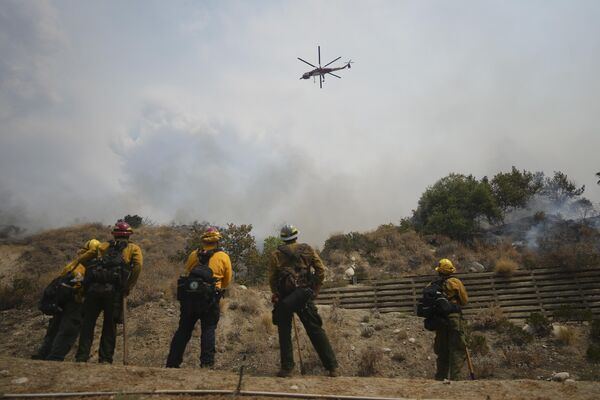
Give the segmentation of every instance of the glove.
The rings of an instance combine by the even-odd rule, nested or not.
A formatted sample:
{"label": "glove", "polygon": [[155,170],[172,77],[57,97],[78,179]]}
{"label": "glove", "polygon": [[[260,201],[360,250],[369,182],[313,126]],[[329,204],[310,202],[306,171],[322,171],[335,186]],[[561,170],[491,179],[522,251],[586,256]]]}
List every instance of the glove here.
{"label": "glove", "polygon": [[271,298],[271,302],[274,304],[278,303],[280,299],[278,293],[273,293]]}

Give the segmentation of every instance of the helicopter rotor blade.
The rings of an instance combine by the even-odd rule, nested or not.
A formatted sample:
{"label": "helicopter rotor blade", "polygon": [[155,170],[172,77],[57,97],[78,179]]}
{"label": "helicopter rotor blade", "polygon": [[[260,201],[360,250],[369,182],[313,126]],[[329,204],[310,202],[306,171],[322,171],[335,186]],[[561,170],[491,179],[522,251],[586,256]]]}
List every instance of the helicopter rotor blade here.
{"label": "helicopter rotor blade", "polygon": [[341,58],[342,57],[339,57],[337,58],[325,65],[322,67],[324,68],[333,63]]}
{"label": "helicopter rotor blade", "polygon": [[314,68],[318,68],[316,66],[298,57],[297,56],[298,60],[299,60],[309,65]]}
{"label": "helicopter rotor blade", "polygon": [[320,46],[318,46],[318,57],[319,67],[321,67],[321,61],[320,50]]}
{"label": "helicopter rotor blade", "polygon": [[341,76],[339,76],[333,73],[329,72],[328,74],[332,75],[340,79],[341,79]]}
{"label": "helicopter rotor blade", "polygon": [[319,75],[320,81],[320,88],[322,89],[323,76],[321,75]]}

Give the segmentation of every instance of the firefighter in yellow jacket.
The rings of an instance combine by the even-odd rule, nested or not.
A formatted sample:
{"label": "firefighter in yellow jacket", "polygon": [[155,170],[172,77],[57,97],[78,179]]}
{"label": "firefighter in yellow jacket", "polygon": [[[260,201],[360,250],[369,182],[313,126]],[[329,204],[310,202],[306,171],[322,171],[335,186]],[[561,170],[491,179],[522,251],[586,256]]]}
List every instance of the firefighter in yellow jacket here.
{"label": "firefighter in yellow jacket", "polygon": [[116,327],[124,301],[137,281],[143,265],[143,256],[140,247],[130,242],[129,238],[133,231],[127,222],[119,220],[112,229],[113,240],[100,244],[97,251],[89,251],[83,254],[78,260],[83,263],[90,262],[88,266],[84,281],[85,300],[83,306],[84,317],[80,334],[78,349],[76,355],[76,360],[80,362],[86,362],[89,358],[94,335],[94,330],[98,316],[102,311],[103,315],[102,335],[100,341],[98,362],[103,363],[112,363],[116,341]]}
{"label": "firefighter in yellow jacket", "polygon": [[458,278],[450,276],[456,272],[456,269],[450,260],[446,259],[441,259],[435,269],[443,280],[443,291],[453,308],[447,317],[447,324],[436,330],[436,334],[434,342],[434,351],[437,356],[437,368],[435,378],[437,380],[443,380],[449,378],[453,380],[459,379],[460,372],[464,363],[466,356],[466,341],[464,331],[461,307],[466,305],[468,301],[468,297],[467,292],[462,282]]}
{"label": "firefighter in yellow jacket", "polygon": [[201,340],[200,367],[209,368],[214,366],[216,330],[220,315],[219,301],[225,288],[230,284],[232,277],[232,266],[229,256],[218,246],[222,236],[216,228],[210,227],[201,235],[202,247],[191,252],[185,266],[185,275],[178,280],[177,297],[180,303],[180,315],[179,326],[172,339],[166,364],[166,368],[179,368],[182,362],[185,349],[191,337],[196,322],[200,319],[201,329]]}
{"label": "firefighter in yellow jacket", "polygon": [[[63,361],[66,355],[70,350],[78,336],[82,319],[83,290],[82,285],[86,269],[84,265],[80,263],[75,259],[64,267],[59,276],[64,288],[70,292],[61,304],[52,304],[55,308],[42,344],[37,353],[31,357],[37,359],[57,361]],[[81,255],[88,251],[96,251],[101,242],[95,239],[91,239],[85,243],[84,247],[77,253]]]}

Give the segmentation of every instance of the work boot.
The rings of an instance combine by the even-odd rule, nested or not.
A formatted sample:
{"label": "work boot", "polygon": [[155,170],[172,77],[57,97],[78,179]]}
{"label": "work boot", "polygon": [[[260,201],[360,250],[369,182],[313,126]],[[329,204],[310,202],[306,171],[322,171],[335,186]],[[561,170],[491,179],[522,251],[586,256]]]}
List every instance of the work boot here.
{"label": "work boot", "polygon": [[292,377],[293,375],[293,370],[284,369],[280,369],[278,373],[277,372],[277,377],[285,378]]}
{"label": "work boot", "polygon": [[327,371],[327,376],[332,377],[338,377],[339,375],[339,374],[338,370],[334,368]]}

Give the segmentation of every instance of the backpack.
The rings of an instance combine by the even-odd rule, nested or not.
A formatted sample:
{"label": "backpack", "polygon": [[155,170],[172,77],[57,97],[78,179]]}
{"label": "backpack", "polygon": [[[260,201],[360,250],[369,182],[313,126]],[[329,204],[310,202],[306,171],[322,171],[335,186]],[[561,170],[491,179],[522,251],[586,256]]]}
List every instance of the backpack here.
{"label": "backpack", "polygon": [[444,286],[448,277],[445,277],[434,281],[429,285],[423,289],[422,296],[417,305],[417,316],[425,318],[424,323],[425,329],[432,331],[438,330],[447,325],[447,317],[450,313],[460,311],[460,308],[456,305],[450,303],[444,291]]}
{"label": "backpack", "polygon": [[65,304],[74,299],[75,290],[71,284],[71,280],[73,279],[73,274],[71,270],[70,272],[63,276],[60,276],[51,281],[48,286],[44,290],[42,296],[38,304],[38,308],[44,315],[56,315],[62,313]]}
{"label": "backpack", "polygon": [[105,294],[124,289],[126,283],[129,278],[130,271],[130,267],[125,261],[122,254],[124,249],[128,246],[128,242],[124,241],[109,241],[110,245],[104,254],[86,267],[86,272],[83,283],[86,294]]}
{"label": "backpack", "polygon": [[190,305],[195,312],[201,313],[210,309],[217,300],[217,294],[216,281],[214,277],[212,269],[208,265],[211,258],[217,252],[222,251],[222,249],[219,248],[207,251],[197,249],[198,263],[190,272],[188,276],[180,277],[177,284],[177,298],[180,302],[184,302]]}
{"label": "backpack", "polygon": [[277,287],[279,292],[282,297],[286,297],[298,288],[312,288],[315,282],[315,278],[310,266],[306,262],[303,257],[299,254],[301,249],[299,245],[295,252],[287,245],[278,246],[278,250],[287,258],[288,262],[286,266],[281,268],[279,273]]}

